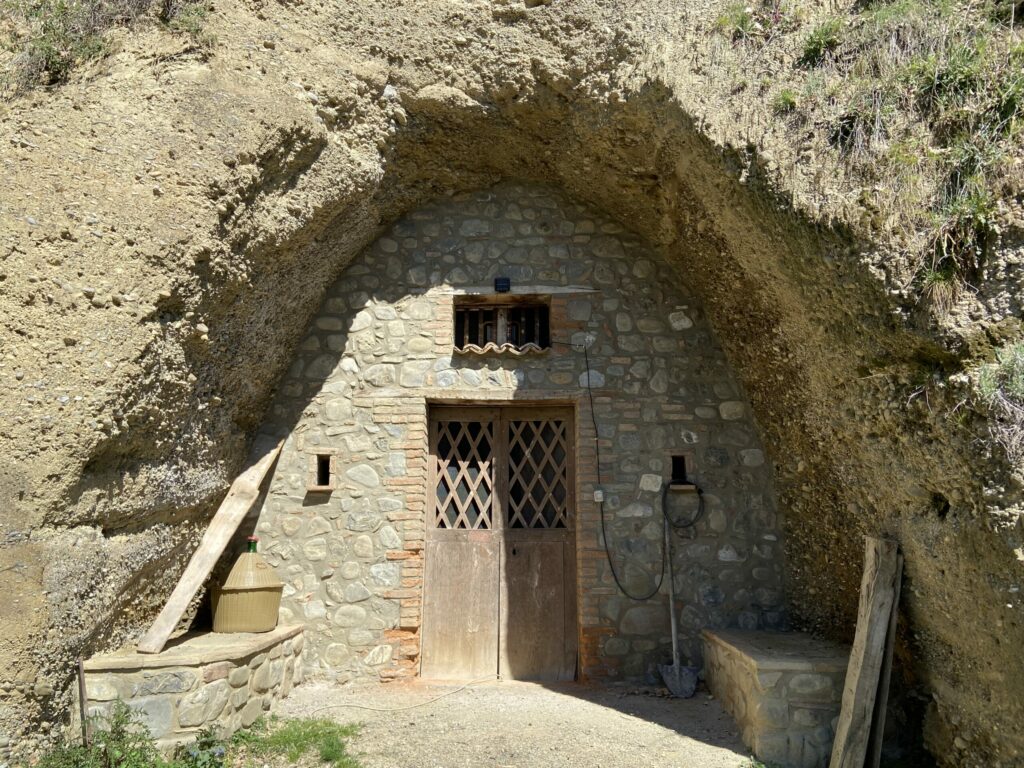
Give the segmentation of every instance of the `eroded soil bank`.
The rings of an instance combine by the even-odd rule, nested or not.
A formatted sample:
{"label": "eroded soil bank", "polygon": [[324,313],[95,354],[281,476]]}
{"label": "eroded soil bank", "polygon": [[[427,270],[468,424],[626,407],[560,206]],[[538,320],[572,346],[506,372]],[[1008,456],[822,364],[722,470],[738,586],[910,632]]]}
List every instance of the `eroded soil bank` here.
{"label": "eroded soil bank", "polygon": [[0,639],[0,734],[18,758],[45,740],[66,718],[73,661],[137,634],[171,589],[208,518],[240,466],[275,388],[325,291],[350,260],[403,212],[437,197],[517,178],[552,185],[604,212],[659,249],[700,298],[751,403],[774,467],[787,544],[787,587],[793,624],[848,641],[852,637],[864,533],[894,536],[907,556],[898,663],[897,725],[948,765],[1014,766],[1022,758],[1020,482],[986,440],[986,425],[971,412],[963,366],[1018,332],[1012,308],[1019,306],[1021,230],[1016,218],[1005,227],[969,304],[940,324],[902,298],[900,254],[860,234],[858,196],[821,140],[795,138],[758,97],[727,99],[720,82],[736,53],[709,31],[716,12],[699,4],[570,2],[528,9],[516,3],[286,5],[225,1],[209,19],[218,40],[212,59],[154,28],[122,41],[120,52],[70,86],[23,97],[4,108],[0,240],[3,458],[0,462],[4,638]]}

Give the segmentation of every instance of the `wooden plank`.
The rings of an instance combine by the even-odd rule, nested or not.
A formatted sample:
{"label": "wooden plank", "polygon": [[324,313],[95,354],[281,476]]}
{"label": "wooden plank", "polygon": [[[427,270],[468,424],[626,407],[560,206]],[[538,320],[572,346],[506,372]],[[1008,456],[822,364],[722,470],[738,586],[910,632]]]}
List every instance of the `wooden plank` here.
{"label": "wooden plank", "polygon": [[895,598],[896,575],[898,562],[898,545],[892,541],[867,537],[864,572],[861,588],[857,625],[844,687],[843,699],[830,762],[830,768],[864,768],[872,724],[872,716],[878,691],[886,640]]}
{"label": "wooden plank", "polygon": [[871,732],[868,757],[868,768],[880,768],[882,747],[893,658],[893,651],[896,633],[904,557],[898,554],[893,606],[891,611],[880,681]]}
{"label": "wooden plank", "polygon": [[[430,452],[428,472],[424,564],[422,633],[419,675],[426,679],[453,680],[472,680],[497,674],[498,574],[497,566],[499,541],[495,531],[498,513],[495,470],[498,412],[495,408],[430,407]],[[462,466],[474,455],[480,462],[479,482],[471,484],[477,497],[481,488],[488,488],[489,527],[472,530],[445,527],[441,515],[448,504],[441,505],[437,496],[437,484],[453,487],[442,475],[450,462]],[[468,456],[458,455],[458,439],[452,439],[449,454],[439,455],[442,434],[459,434],[468,421],[480,422],[490,435],[490,446],[485,456],[480,446]],[[462,503],[453,502],[461,515]]]}
{"label": "wooden plank", "polygon": [[576,537],[574,531],[563,545],[563,557],[564,631],[564,652],[560,680],[567,681],[572,681],[576,679],[578,656],[578,635],[576,559]]}
{"label": "wooden plank", "polygon": [[577,531],[576,489],[578,481],[576,448],[578,440],[575,412],[570,410],[565,413],[567,424],[566,432],[567,450],[567,506],[566,525],[571,532],[564,546],[564,565],[563,580],[565,595],[565,656],[563,660],[563,679],[569,681],[575,680],[577,676],[580,620],[578,613],[577,551],[579,538]]}
{"label": "wooden plank", "polygon": [[259,496],[261,484],[280,453],[284,440],[272,443],[267,439],[258,438],[251,454],[248,467],[233,483],[206,530],[201,541],[167,602],[136,648],[143,653],[157,653],[161,651],[197,592],[201,588],[243,519]]}
{"label": "wooden plank", "polygon": [[454,302],[456,310],[471,307],[477,307],[499,309],[514,307],[548,306],[550,302],[548,294],[526,293],[485,293],[481,294],[456,294]]}
{"label": "wooden plank", "polygon": [[[507,524],[514,515],[527,527],[506,530],[501,569],[501,626],[499,642],[499,668],[503,678],[542,681],[571,681],[575,678],[577,641],[575,588],[574,486],[573,419],[571,410],[564,408],[530,408],[506,407],[502,410],[502,432],[509,437],[511,445],[505,446],[499,463],[506,482],[502,497],[516,513],[503,517]],[[565,488],[558,517],[566,526],[562,528],[549,528],[536,509],[538,502],[528,489],[516,503],[509,496],[508,487],[516,478],[525,490],[531,487],[545,467],[553,469]],[[539,462],[530,457],[541,432],[535,429],[550,421],[556,429],[554,440],[541,446],[543,455]],[[511,447],[516,445],[523,451],[523,457],[517,466],[511,460]],[[563,461],[556,462],[552,453],[556,444],[563,450]],[[547,489],[538,504],[556,501]]]}
{"label": "wooden plank", "polygon": [[498,554],[499,540],[493,531],[445,531],[443,537],[425,541],[425,589],[423,611],[423,634],[421,652],[421,676],[426,679],[443,680],[474,680],[497,674],[498,632]]}
{"label": "wooden plank", "polygon": [[500,606],[499,671],[504,680],[560,681],[573,678],[565,676],[566,642],[564,564],[564,540],[570,533],[564,530],[559,532],[545,531],[544,540],[520,538],[510,531],[503,545],[500,581]]}

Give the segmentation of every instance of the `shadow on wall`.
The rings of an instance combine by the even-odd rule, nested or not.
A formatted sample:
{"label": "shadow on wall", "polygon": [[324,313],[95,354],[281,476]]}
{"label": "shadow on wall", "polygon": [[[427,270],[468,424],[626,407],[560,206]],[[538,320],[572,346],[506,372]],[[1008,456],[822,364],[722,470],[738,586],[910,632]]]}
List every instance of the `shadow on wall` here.
{"label": "shadow on wall", "polygon": [[[782,622],[781,554],[769,469],[747,403],[700,309],[672,268],[628,231],[548,189],[508,184],[413,210],[353,261],[329,292],[279,387],[263,429],[288,438],[269,488],[239,535],[255,530],[262,538],[264,553],[286,583],[283,614],[307,625],[313,665],[339,679],[414,675],[421,641],[426,484],[427,403],[441,401],[560,402],[577,408],[575,525],[580,659],[585,677],[653,678],[670,648],[664,589],[647,602],[634,602],[618,593],[605,559],[598,507],[592,501],[598,478],[587,383],[591,385],[601,449],[601,478],[615,568],[630,593],[645,593],[657,582],[661,564],[660,485],[670,474],[670,455],[687,455],[708,505],[692,539],[677,542],[675,569],[684,655],[699,662],[702,626],[772,626]],[[550,295],[552,351],[520,358],[452,354],[454,293],[490,293],[498,275],[510,277],[514,290]],[[317,456],[327,457],[335,488],[316,491]]]}

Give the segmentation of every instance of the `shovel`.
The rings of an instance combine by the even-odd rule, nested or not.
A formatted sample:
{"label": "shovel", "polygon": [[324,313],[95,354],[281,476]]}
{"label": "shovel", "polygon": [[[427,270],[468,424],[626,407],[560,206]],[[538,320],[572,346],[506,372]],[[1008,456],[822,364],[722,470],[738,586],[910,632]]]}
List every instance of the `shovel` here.
{"label": "shovel", "polygon": [[664,549],[668,574],[669,596],[669,608],[672,644],[672,665],[659,665],[659,669],[666,686],[674,697],[689,698],[694,695],[697,683],[698,668],[691,666],[681,666],[678,636],[677,617],[675,608],[674,575],[671,544],[670,525],[667,505],[668,485],[662,497],[662,506],[664,526]]}

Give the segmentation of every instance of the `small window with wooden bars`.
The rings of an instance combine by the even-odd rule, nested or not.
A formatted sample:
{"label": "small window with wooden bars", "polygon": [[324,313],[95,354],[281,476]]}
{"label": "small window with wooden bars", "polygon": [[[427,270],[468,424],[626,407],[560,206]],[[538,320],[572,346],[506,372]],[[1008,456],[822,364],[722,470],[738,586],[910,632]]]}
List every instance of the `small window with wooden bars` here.
{"label": "small window with wooden bars", "polygon": [[535,300],[500,303],[490,301],[482,297],[466,297],[456,301],[454,308],[454,331],[453,346],[455,351],[464,353],[509,352],[516,354],[542,352],[550,347],[550,311],[547,302]]}

